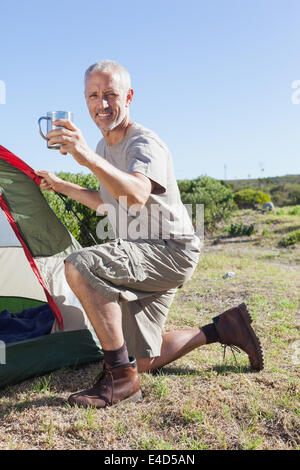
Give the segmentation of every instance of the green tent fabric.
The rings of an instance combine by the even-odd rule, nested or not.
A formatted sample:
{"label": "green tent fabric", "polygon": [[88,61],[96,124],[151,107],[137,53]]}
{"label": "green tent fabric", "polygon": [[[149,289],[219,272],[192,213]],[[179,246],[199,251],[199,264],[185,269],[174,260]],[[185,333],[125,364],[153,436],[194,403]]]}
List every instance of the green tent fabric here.
{"label": "green tent fabric", "polygon": [[70,251],[70,246],[75,245],[80,246],[77,242],[73,240],[67,229],[63,226],[49,206],[45,198],[41,196],[40,190],[36,183],[18,169],[7,162],[0,159],[0,190],[21,233],[26,244],[34,257],[39,256],[49,256],[58,254],[60,252],[66,252]]}
{"label": "green tent fabric", "polygon": [[103,355],[101,346],[89,321],[80,303],[67,284],[64,275],[64,259],[68,254],[81,248],[79,244],[58,219],[47,203],[39,188],[40,179],[28,165],[6,149],[0,146],[0,311],[6,309],[13,313],[19,312],[26,308],[48,302],[56,318],[51,334],[40,337],[6,345],[0,347],[0,388],[42,374],[67,366],[74,366],[101,359]]}

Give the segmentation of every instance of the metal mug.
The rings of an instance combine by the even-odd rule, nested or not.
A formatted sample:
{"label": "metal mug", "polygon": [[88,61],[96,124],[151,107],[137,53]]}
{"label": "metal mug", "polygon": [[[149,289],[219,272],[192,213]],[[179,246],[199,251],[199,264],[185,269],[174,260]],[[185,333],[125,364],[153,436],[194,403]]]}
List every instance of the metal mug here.
{"label": "metal mug", "polygon": [[[41,127],[41,122],[43,119],[47,120],[47,134],[52,130],[62,128],[62,126],[57,126],[53,125],[53,122],[59,119],[66,119],[72,121],[73,121],[73,114],[72,112],[64,111],[49,111],[48,113],[47,111],[47,116],[43,116],[39,118],[38,123],[40,135],[48,142],[48,141],[47,137],[43,134]],[[59,149],[61,146],[61,144],[48,145],[50,144],[48,143],[47,142],[47,147],[50,149]]]}

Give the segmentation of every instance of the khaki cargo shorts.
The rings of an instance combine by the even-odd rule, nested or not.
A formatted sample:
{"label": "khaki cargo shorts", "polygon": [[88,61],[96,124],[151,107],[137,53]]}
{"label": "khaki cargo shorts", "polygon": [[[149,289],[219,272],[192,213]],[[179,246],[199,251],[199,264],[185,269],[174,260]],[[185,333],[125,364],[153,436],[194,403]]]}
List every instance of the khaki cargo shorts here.
{"label": "khaki cargo shorts", "polygon": [[65,261],[71,262],[96,290],[109,300],[118,302],[122,310],[122,317],[123,331],[129,354],[137,358],[159,356],[162,342],[162,333],[168,312],[178,287],[188,280],[193,275],[200,254],[171,246],[170,241],[158,240],[142,240],[132,241],[117,239],[104,244],[86,248],[68,256]]}

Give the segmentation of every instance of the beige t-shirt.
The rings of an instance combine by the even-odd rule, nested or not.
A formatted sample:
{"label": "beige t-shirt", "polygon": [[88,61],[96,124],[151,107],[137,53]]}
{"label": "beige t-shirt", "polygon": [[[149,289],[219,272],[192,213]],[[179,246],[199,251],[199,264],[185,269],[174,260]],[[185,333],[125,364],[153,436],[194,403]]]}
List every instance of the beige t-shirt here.
{"label": "beige t-shirt", "polygon": [[171,154],[167,147],[155,133],[134,122],[129,129],[124,139],[117,144],[109,147],[102,138],[96,147],[96,152],[117,168],[129,173],[138,172],[144,175],[154,182],[155,186],[145,206],[139,213],[134,207],[128,208],[124,199],[119,201],[111,195],[100,180],[100,194],[116,237],[129,240],[146,239],[165,239],[171,246],[200,253],[200,240],[196,235],[189,215],[180,198],[180,194],[175,176]]}

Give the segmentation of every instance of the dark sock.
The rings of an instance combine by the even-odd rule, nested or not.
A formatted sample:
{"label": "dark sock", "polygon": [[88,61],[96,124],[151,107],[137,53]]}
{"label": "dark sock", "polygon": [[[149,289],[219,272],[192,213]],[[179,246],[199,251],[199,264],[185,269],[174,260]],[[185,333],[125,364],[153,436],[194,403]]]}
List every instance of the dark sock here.
{"label": "dark sock", "polygon": [[117,367],[121,365],[129,362],[128,352],[126,343],[125,341],[122,347],[116,350],[104,350],[103,348],[104,357],[104,361],[111,367]]}
{"label": "dark sock", "polygon": [[219,342],[220,341],[215,324],[213,323],[206,325],[200,329],[202,330],[202,331],[206,337],[206,344],[210,344],[215,342]]}

